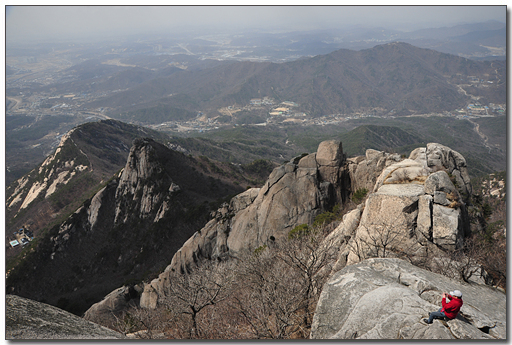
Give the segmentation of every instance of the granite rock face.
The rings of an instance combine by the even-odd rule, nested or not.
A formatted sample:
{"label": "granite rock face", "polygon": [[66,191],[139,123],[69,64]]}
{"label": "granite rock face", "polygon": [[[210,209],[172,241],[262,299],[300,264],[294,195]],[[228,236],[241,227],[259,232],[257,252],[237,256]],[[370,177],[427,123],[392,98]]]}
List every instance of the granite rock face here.
{"label": "granite rock face", "polygon": [[[409,158],[385,166],[376,180],[373,191],[368,197],[357,228],[352,237],[340,251],[342,257],[346,255],[346,264],[352,264],[371,257],[385,257],[392,253],[404,253],[416,255],[426,251],[428,244],[434,244],[446,250],[453,250],[461,246],[464,235],[469,229],[468,214],[461,194],[471,191],[471,184],[458,183],[454,176],[467,176],[467,171],[464,158],[458,153],[442,145],[430,144],[425,148],[414,149]],[[456,187],[453,181],[460,187]]]}
{"label": "granite rock face", "polygon": [[276,238],[286,236],[289,231],[298,225],[306,223],[311,224],[316,215],[341,202],[347,193],[343,183],[343,169],[344,157],[340,141],[328,141],[320,144],[318,152],[306,156],[295,162],[289,162],[273,170],[263,188],[250,189],[234,197],[229,204],[224,204],[214,215],[213,219],[202,229],[193,235],[175,255],[170,265],[171,269],[183,269],[198,258],[214,258],[236,253],[242,250],[250,250],[267,243],[271,237]]}
{"label": "granite rock face", "polygon": [[446,170],[447,173],[454,176],[459,192],[466,198],[472,194],[472,188],[465,158],[459,153],[443,145],[435,143],[428,143],[425,152],[428,168],[434,171],[438,169]]}
{"label": "granite rock face", "polygon": [[306,223],[311,224],[316,216],[338,203],[342,203],[348,192],[344,185],[346,176],[341,141],[328,141],[320,144],[318,152],[296,159],[273,170],[263,188],[250,189],[234,197],[229,204],[225,204],[213,215],[213,219],[202,229],[194,234],[173,257],[170,264],[160,276],[145,287],[140,304],[145,307],[154,307],[168,275],[171,270],[182,271],[188,270],[192,264],[202,258],[211,259],[224,258],[246,250],[252,250],[274,239],[285,237],[295,226]]}
{"label": "granite rock face", "polygon": [[[489,339],[506,339],[506,294],[485,285],[473,284],[463,284],[444,276],[421,269],[402,260],[382,258],[383,259],[369,259],[354,265],[350,265],[335,273],[324,286],[314,316],[311,335],[311,339]],[[441,294],[455,289],[462,291],[464,304],[457,318],[449,321],[434,320],[433,324],[428,325],[420,321],[431,312],[439,310],[441,303]]]}
{"label": "granite rock face", "polygon": [[55,307],[28,299],[14,295],[6,295],[5,311],[6,319],[6,339],[13,340],[24,339],[28,340],[51,339],[93,339],[97,340],[108,339],[125,339],[124,335],[84,319]]}
{"label": "granite rock face", "polygon": [[369,191],[372,191],[383,169],[394,163],[401,162],[401,157],[397,154],[391,154],[371,149],[368,149],[365,156],[360,156],[347,159],[347,168],[350,174],[351,190],[356,191],[363,188]]}
{"label": "granite rock face", "polygon": [[245,250],[252,250],[267,243],[271,240],[283,237],[296,226],[302,224],[312,224],[316,215],[347,201],[349,195],[359,189],[366,188],[370,193],[365,203],[345,216],[338,228],[331,234],[328,240],[336,242],[338,250],[335,270],[371,257],[385,257],[394,252],[405,252],[416,255],[425,251],[426,246],[438,245],[450,251],[459,246],[464,232],[464,206],[459,193],[448,174],[466,177],[467,171],[463,157],[450,149],[436,144],[414,150],[408,159],[403,159],[398,155],[368,149],[364,157],[345,159],[340,141],[327,141],[320,144],[317,152],[294,160],[275,169],[262,188],[249,190],[233,198],[229,204],[224,204],[205,227],[193,235],[173,257],[171,263],[159,277],[146,286],[141,298],[141,306],[155,308],[170,271],[185,271],[200,259],[223,259]]}

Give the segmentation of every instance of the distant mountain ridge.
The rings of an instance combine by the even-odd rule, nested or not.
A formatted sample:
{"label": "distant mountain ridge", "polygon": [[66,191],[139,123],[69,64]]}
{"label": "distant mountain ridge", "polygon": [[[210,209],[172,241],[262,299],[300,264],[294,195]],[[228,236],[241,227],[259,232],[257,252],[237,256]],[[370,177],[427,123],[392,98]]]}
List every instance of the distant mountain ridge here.
{"label": "distant mountain ridge", "polygon": [[[359,51],[354,51],[343,49],[327,54],[280,64],[270,63],[236,62],[196,71],[178,71],[169,76],[149,80],[133,88],[91,103],[90,107],[111,107],[113,116],[129,109],[126,105],[130,102],[132,110],[155,106],[155,102],[190,111],[201,111],[213,116],[220,107],[236,104],[249,104],[251,98],[269,96],[279,102],[289,100],[299,103],[301,109],[312,116],[363,111],[373,108],[382,108],[384,112],[427,113],[463,107],[472,99],[466,94],[484,97],[479,102],[505,103],[505,83],[504,62],[480,62],[427,49],[418,48],[406,43],[394,42]],[[470,88],[465,93],[460,90],[461,78],[475,76],[480,79],[494,81],[485,90]],[[174,120],[170,113],[168,120]]]}

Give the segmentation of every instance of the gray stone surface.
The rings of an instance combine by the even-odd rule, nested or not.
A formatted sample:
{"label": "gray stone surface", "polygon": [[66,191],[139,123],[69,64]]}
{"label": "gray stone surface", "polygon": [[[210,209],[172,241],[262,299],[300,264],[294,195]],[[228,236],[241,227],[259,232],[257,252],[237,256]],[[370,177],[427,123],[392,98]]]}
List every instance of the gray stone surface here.
{"label": "gray stone surface", "polygon": [[[415,237],[410,237],[410,230],[417,218],[418,212],[418,207],[417,207],[419,196],[423,194],[423,186],[415,184],[401,184],[397,185],[383,185],[378,192],[370,194],[366,202],[359,224],[351,241],[347,244],[349,247],[349,254],[346,261],[348,265],[356,263],[363,259],[378,256],[389,255],[394,251],[401,250],[414,251],[419,249],[419,244]],[[404,212],[404,209],[410,209],[410,212]]]}
{"label": "gray stone surface", "polygon": [[410,184],[412,183],[423,184],[428,174],[427,170],[423,163],[410,159],[406,159],[400,162],[396,162],[386,167],[379,176],[373,190],[378,191],[383,184]]}
{"label": "gray stone surface", "polygon": [[451,181],[448,175],[445,171],[439,171],[429,175],[425,182],[425,193],[433,196],[436,191],[440,191],[446,193],[452,193],[455,191],[455,187]]}
{"label": "gray stone surface", "polygon": [[6,333],[6,339],[13,340],[24,339],[28,340],[49,339],[94,339],[98,340],[105,339],[125,339],[124,335],[84,319],[55,307],[28,299],[14,295],[6,295],[5,310],[6,321],[5,325]]}
{"label": "gray stone surface", "polygon": [[420,239],[420,243],[424,244],[428,241],[432,241],[432,196],[428,195],[423,195],[419,197],[418,209],[417,226],[417,231],[421,234]]}
{"label": "gray stone surface", "polygon": [[426,150],[427,166],[434,171],[441,169],[446,169],[446,171],[454,176],[457,182],[457,187],[460,193],[468,196],[472,194],[472,189],[465,159],[461,154],[443,145],[435,143],[428,143]]}
{"label": "gray stone surface", "polygon": [[343,162],[344,158],[341,141],[335,140],[328,140],[320,143],[316,155],[316,159],[318,166],[318,172],[320,176],[321,180],[330,182],[330,183],[334,184],[338,183],[340,168]]}
{"label": "gray stone surface", "polygon": [[460,211],[459,209],[455,209],[436,204],[433,204],[433,221],[432,228],[433,242],[442,247],[448,249],[454,249],[462,244],[463,230],[461,226],[462,221]]}
{"label": "gray stone surface", "polygon": [[365,188],[369,191],[373,191],[378,177],[379,177],[383,169],[392,164],[400,161],[401,159],[399,155],[395,154],[391,154],[371,149],[367,149],[365,157],[359,157],[347,159],[347,166],[350,176],[351,190],[355,192],[359,189]]}
{"label": "gray stone surface", "polygon": [[[464,284],[441,275],[424,270],[398,259],[369,259],[357,264],[348,266],[334,274],[324,286],[314,316],[311,335],[311,339],[470,339],[506,339],[506,294],[488,286],[476,284]],[[464,304],[457,319],[448,321],[435,320],[431,326],[420,321],[430,313],[439,309],[442,293],[454,289],[462,291]]]}
{"label": "gray stone surface", "polygon": [[113,314],[117,315],[122,311],[130,307],[138,306],[138,299],[139,293],[143,290],[137,287],[124,286],[113,291],[102,299],[104,300],[92,305],[84,314],[84,319],[94,322],[101,323],[102,320],[113,318]]}
{"label": "gray stone surface", "polygon": [[144,288],[140,304],[144,307],[156,307],[158,296],[162,294],[170,270],[181,271],[189,267],[199,258],[220,258],[229,256],[267,244],[272,237],[276,239],[284,237],[296,226],[302,224],[312,224],[316,215],[325,211],[329,205],[341,202],[340,197],[334,190],[340,190],[340,173],[344,159],[340,141],[329,141],[321,144],[317,153],[308,155],[300,159],[298,164],[288,163],[273,170],[264,186],[260,189],[252,189],[236,196],[227,204],[223,205],[216,213],[213,219],[186,241],[173,257],[171,263],[161,275]]}
{"label": "gray stone surface", "polygon": [[323,244],[320,248],[329,247],[336,252],[332,254],[335,255],[336,259],[332,269],[333,271],[337,271],[346,266],[349,251],[346,245],[348,240],[353,237],[360,221],[362,211],[364,205],[360,204],[357,208],[349,212],[343,216],[342,220],[338,226],[324,239]]}

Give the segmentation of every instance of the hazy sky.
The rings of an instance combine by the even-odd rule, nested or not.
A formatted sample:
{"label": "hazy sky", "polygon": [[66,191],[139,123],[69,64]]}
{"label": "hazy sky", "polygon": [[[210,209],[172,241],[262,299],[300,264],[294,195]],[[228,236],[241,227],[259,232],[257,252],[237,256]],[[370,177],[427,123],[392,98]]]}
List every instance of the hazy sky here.
{"label": "hazy sky", "polygon": [[[96,36],[106,38],[121,34],[129,34],[151,32],[169,32],[180,30],[198,30],[205,27],[215,29],[224,28],[234,32],[249,28],[294,30],[315,29],[353,25],[396,27],[415,29],[425,27],[453,26],[461,23],[480,22],[489,20],[506,21],[506,6],[175,6],[54,6],[6,6],[6,39],[19,41],[28,40],[51,40],[61,38],[80,38]],[[7,3],[16,5],[16,0]]]}

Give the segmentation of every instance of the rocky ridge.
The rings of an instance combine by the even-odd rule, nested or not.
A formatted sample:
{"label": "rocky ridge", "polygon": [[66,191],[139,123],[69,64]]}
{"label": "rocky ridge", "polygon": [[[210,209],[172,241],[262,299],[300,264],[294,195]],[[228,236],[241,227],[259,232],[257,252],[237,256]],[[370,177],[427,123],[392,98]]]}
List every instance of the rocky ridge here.
{"label": "rocky ridge", "polygon": [[[6,190],[6,222],[9,230],[16,230],[22,226],[29,227],[37,239],[41,231],[61,216],[72,213],[86,200],[97,191],[98,185],[104,184],[126,164],[132,141],[136,138],[141,136],[162,139],[164,135],[154,131],[112,120],[86,123],[76,127],[62,136],[60,143],[53,154],[49,155],[41,164],[23,177],[11,184]],[[7,253],[17,252],[17,247]],[[32,214],[39,214],[33,218]]]}
{"label": "rocky ridge", "polygon": [[[62,137],[60,143],[54,153],[46,158],[42,164],[35,170],[28,175],[15,182],[12,193],[8,197],[6,201],[7,209],[15,212],[14,218],[17,213],[25,209],[40,195],[44,195],[45,199],[49,198],[56,190],[58,185],[66,185],[76,175],[80,173],[91,169],[89,160],[85,154],[77,149],[76,145],[73,140],[72,135],[74,130],[72,130]],[[69,154],[71,151],[76,151],[76,154]],[[36,180],[30,183],[31,178]]]}
{"label": "rocky ridge", "polygon": [[150,138],[134,140],[124,168],[96,194],[88,200],[63,223],[51,229],[48,235],[42,239],[35,251],[31,252],[25,263],[11,272],[7,280],[7,291],[36,300],[42,300],[77,314],[81,314],[110,291],[132,280],[141,280],[151,272],[157,272],[169,263],[169,258],[162,253],[174,253],[192,235],[193,231],[206,223],[210,204],[219,205],[218,199],[241,192],[241,187],[211,178],[202,172],[198,162],[193,158],[172,150]]}
{"label": "rocky ridge", "polygon": [[338,258],[335,267],[339,269],[371,257],[395,253],[419,256],[426,250],[452,250],[460,246],[462,237],[470,229],[464,200],[472,193],[464,157],[444,145],[430,143],[427,147],[414,150],[408,159],[403,159],[398,155],[368,149],[365,157],[345,159],[340,141],[328,141],[320,144],[317,152],[294,160],[275,169],[262,189],[252,189],[238,195],[216,212],[212,220],[202,229],[194,234],[173,257],[171,263],[160,276],[145,287],[141,299],[141,306],[154,308],[168,281],[167,277],[172,270],[186,271],[200,259],[223,259],[244,250],[251,250],[284,236],[298,224],[312,224],[316,215],[329,209],[336,204],[343,204],[356,189],[365,188],[371,191],[365,203],[347,215],[330,237],[338,241]]}

